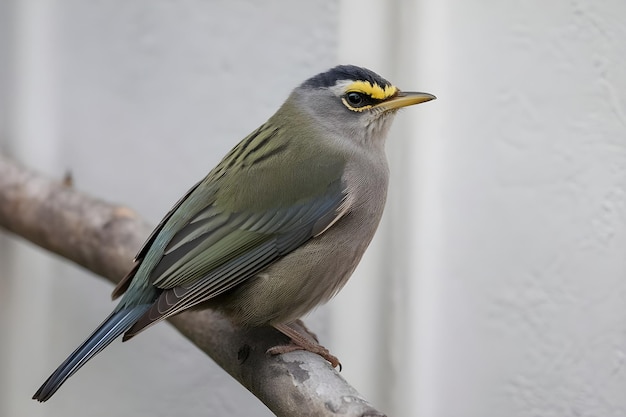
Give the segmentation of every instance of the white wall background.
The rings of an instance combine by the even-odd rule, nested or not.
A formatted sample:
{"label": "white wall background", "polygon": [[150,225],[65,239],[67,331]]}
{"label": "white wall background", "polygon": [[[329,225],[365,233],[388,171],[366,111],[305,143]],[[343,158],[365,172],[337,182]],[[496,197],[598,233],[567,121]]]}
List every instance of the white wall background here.
{"label": "white wall background", "polygon": [[[433,92],[439,100],[402,112],[387,145],[392,165],[392,187],[383,226],[358,272],[338,298],[317,312],[311,322],[344,365],[344,376],[393,417],[622,417],[626,415],[626,68],[626,4],[621,1],[500,2],[471,0],[275,2],[101,2],[14,0],[0,3],[0,71],[0,129],[3,148],[25,163],[57,177],[71,169],[78,187],[109,200],[127,203],[155,223],[184,190],[207,171],[238,140],[264,120],[299,81],[340,61],[370,66],[403,88]],[[0,355],[0,416],[268,415],[261,405],[166,325],[158,326],[127,344],[115,343],[70,380],[50,403],[40,405],[28,399],[46,376],[110,310],[110,286],[11,237],[0,236]]]}

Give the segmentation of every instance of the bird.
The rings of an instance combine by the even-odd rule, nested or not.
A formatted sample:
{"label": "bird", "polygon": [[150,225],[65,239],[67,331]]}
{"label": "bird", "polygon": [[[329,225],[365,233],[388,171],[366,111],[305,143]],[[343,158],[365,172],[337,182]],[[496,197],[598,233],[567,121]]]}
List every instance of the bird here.
{"label": "bird", "polygon": [[384,147],[391,123],[399,109],[435,99],[434,94],[403,91],[371,70],[353,65],[339,65],[308,79],[295,88],[274,115],[240,142],[201,180],[192,187],[170,210],[150,235],[135,257],[132,269],[113,290],[112,299],[121,298],[114,310],[88,338],[58,367],[34,394],[33,399],[43,402],[48,400],[70,376],[122,334],[124,342],[158,322],[190,308],[210,308],[220,311],[236,325],[245,328],[272,326],[289,338],[289,344],[270,348],[267,353],[275,355],[297,349],[303,349],[319,354],[336,368],[340,361],[298,324],[300,318],[315,307],[326,302],[342,288],[356,267],[375,233],[384,209],[388,185],[389,170]]}

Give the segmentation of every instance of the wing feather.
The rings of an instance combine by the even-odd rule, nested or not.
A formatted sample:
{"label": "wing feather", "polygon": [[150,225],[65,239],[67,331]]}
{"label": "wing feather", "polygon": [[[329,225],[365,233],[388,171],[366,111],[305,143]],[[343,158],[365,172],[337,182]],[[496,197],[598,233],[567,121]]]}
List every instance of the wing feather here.
{"label": "wing feather", "polygon": [[[317,206],[317,210],[294,208],[297,212],[305,211],[304,222],[292,222],[290,227],[277,229],[270,224],[284,224],[283,218],[287,218],[293,213],[289,210],[282,210],[282,217],[275,213],[268,219],[265,215],[255,223],[248,224],[242,221],[241,225],[248,225],[250,229],[262,224],[256,231],[237,229],[231,232],[228,236],[221,238],[217,258],[225,260],[220,266],[207,269],[207,260],[211,256],[203,257],[202,254],[213,255],[210,247],[206,249],[211,253],[194,254],[191,258],[181,257],[178,268],[170,267],[167,272],[153,282],[164,290],[150,309],[125,335],[126,340],[156,322],[176,314],[217,296],[251,278],[278,259],[304,243],[314,235],[314,227],[319,227],[320,218],[325,218],[327,223],[334,222],[335,217],[326,214],[344,215],[344,211],[338,211],[345,199],[343,193],[332,196],[326,196],[322,204],[318,201],[310,204]],[[258,229],[272,232],[266,233],[259,233]],[[199,278],[194,278],[199,274],[204,274]],[[222,243],[231,240],[231,244]]]}

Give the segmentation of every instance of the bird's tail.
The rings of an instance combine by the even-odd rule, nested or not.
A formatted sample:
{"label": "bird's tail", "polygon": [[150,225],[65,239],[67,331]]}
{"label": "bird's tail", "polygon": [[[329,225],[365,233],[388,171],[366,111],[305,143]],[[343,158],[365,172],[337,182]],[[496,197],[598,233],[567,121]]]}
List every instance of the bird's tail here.
{"label": "bird's tail", "polygon": [[148,309],[151,305],[140,305],[113,313],[93,332],[91,336],[78,347],[54,372],[44,383],[33,396],[33,399],[43,402],[48,400],[68,378],[81,368],[86,362],[101,351],[120,335],[130,328]]}

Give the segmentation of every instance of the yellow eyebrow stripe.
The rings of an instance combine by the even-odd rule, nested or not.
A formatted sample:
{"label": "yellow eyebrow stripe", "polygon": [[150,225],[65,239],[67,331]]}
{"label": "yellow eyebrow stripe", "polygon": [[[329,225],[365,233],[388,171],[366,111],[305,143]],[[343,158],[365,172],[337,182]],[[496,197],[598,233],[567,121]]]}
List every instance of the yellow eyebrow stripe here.
{"label": "yellow eyebrow stripe", "polygon": [[357,92],[364,93],[375,99],[384,99],[388,98],[392,96],[397,93],[397,88],[393,85],[382,87],[377,84],[372,84],[366,81],[355,81],[347,86],[345,92]]}

